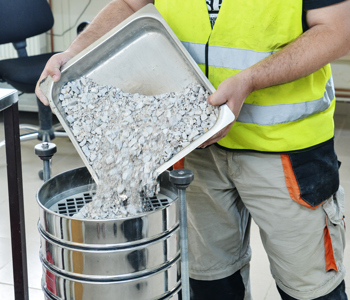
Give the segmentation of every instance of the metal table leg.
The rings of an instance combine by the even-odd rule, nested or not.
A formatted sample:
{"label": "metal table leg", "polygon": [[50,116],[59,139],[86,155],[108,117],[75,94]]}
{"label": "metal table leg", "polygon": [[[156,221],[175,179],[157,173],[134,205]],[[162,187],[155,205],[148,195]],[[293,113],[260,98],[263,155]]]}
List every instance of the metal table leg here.
{"label": "metal table leg", "polygon": [[[26,248],[24,212],[22,175],[21,160],[19,124],[18,101],[3,109],[4,115],[5,136],[6,144],[7,175],[8,179],[8,185],[9,207],[10,213],[11,235],[13,268],[15,299],[18,300],[29,300],[27,267]],[[0,96],[0,102],[2,100]],[[0,106],[0,111],[2,110]]]}

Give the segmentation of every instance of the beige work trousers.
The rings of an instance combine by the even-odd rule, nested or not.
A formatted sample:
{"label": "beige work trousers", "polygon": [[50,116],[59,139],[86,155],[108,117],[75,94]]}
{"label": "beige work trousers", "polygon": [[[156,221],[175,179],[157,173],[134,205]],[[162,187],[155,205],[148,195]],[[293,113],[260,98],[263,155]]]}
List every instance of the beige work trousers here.
{"label": "beige work trousers", "polygon": [[[307,300],[326,295],[338,286],[345,277],[345,269],[342,262],[345,243],[345,226],[343,218],[344,208],[344,194],[341,186],[335,197],[332,197],[315,209],[308,208],[292,200],[286,185],[286,181],[280,155],[251,152],[235,152],[223,150],[214,145],[205,149],[197,149],[185,157],[185,168],[194,171],[194,180],[187,190],[189,251],[189,259],[190,277],[199,280],[215,280],[225,278],[240,270],[247,291],[245,299],[251,299],[249,287],[249,263],[251,256],[249,243],[250,215],[260,228],[261,239],[269,259],[271,272],[279,288],[296,299]],[[331,235],[334,258],[338,269],[326,271],[324,231],[328,226]]]}

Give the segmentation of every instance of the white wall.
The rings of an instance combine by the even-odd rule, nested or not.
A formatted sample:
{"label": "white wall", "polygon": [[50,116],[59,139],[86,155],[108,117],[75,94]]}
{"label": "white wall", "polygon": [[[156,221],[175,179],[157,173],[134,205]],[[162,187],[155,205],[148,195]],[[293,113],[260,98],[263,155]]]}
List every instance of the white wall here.
{"label": "white wall", "polygon": [[[337,99],[337,101],[343,101],[350,102],[350,59],[350,55],[348,55],[332,63],[332,71],[334,80],[335,88],[338,89],[345,89],[349,90],[349,91],[336,91]],[[343,98],[342,95],[346,95]]]}
{"label": "white wall", "polygon": [[[107,5],[111,1],[109,0],[52,0],[52,10],[54,15],[55,23],[53,28],[54,40],[54,51],[64,51],[70,44],[76,36],[76,29],[79,24],[84,21],[91,21],[103,7]],[[86,7],[88,7],[81,17],[79,17]],[[69,32],[63,33],[70,28]]]}
{"label": "white wall", "polygon": [[350,60],[337,60],[331,64],[334,78],[335,84],[337,88],[345,88],[350,89]]}

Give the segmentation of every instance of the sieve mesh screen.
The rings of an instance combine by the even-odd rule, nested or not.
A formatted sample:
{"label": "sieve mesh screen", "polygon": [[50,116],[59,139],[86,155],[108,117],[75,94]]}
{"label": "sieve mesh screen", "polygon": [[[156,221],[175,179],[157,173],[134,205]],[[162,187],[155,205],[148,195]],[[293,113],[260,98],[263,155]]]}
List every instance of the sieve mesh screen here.
{"label": "sieve mesh screen", "polygon": [[[56,213],[67,216],[72,216],[78,212],[81,208],[87,204],[92,201],[92,199],[96,192],[84,192],[86,193],[81,193],[62,199],[54,204],[50,209]],[[156,196],[150,197],[141,197],[144,205],[144,211],[146,212],[150,211],[154,211],[167,205],[171,202],[170,198],[160,194]]]}

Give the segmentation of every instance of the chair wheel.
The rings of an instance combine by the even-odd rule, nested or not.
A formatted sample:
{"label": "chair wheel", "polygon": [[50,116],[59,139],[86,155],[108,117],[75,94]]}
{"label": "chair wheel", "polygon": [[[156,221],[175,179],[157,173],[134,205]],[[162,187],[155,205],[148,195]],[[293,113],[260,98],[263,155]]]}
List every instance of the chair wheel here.
{"label": "chair wheel", "polygon": [[39,178],[42,180],[43,180],[43,170],[40,170],[38,173]]}

